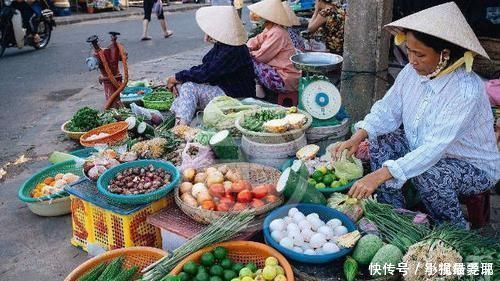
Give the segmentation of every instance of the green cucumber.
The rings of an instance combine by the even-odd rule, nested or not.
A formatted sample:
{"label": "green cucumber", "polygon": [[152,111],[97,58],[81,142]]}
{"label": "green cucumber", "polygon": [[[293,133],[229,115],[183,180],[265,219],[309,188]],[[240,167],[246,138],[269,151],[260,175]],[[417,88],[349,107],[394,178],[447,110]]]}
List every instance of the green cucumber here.
{"label": "green cucumber", "polygon": [[96,281],[108,281],[118,275],[121,270],[124,258],[123,257],[119,257],[117,258],[111,262],[109,264],[104,271],[99,277]]}
{"label": "green cucumber", "polygon": [[140,268],[136,266],[133,267],[122,271],[115,277],[110,281],[127,281],[131,279],[135,274],[138,270]]}
{"label": "green cucumber", "polygon": [[149,136],[153,136],[155,135],[155,131],[153,127],[145,122],[141,122],[137,127],[137,133],[141,135]]}
{"label": "green cucumber", "polygon": [[235,144],[233,139],[230,135],[230,132],[227,130],[222,130],[211,137],[209,142],[210,146],[214,152],[218,159],[231,160],[239,159],[239,148]]}
{"label": "green cucumber", "polygon": [[349,256],[348,256],[345,261],[343,267],[344,273],[346,280],[347,281],[354,281],[359,271],[359,268],[357,263],[356,260],[355,260]]}
{"label": "green cucumber", "polygon": [[128,130],[132,130],[136,129],[139,123],[136,117],[135,116],[131,116],[127,118],[126,117],[125,122],[129,123],[128,124]]}
{"label": "green cucumber", "polygon": [[294,171],[289,167],[283,172],[278,181],[277,186],[277,190],[279,193],[283,193],[286,198],[292,203],[306,203],[315,204],[326,205],[327,201],[323,194],[319,191],[313,186],[308,183],[307,178],[302,177],[298,173]]}
{"label": "green cucumber", "polygon": [[308,178],[309,176],[309,172],[307,168],[302,160],[294,160],[292,165],[291,168],[294,172],[298,173],[301,177]]}
{"label": "green cucumber", "polygon": [[104,262],[95,267],[91,270],[86,273],[81,277],[76,281],[95,281],[103,272],[106,268],[107,267],[107,263]]}

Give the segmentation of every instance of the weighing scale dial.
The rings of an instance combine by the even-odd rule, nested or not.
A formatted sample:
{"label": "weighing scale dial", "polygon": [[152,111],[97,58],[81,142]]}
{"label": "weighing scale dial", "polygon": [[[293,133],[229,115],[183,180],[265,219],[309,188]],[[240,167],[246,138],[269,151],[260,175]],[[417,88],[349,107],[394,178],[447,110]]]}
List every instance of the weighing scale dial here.
{"label": "weighing scale dial", "polygon": [[341,106],[341,97],[339,92],[337,88],[333,84],[328,81],[322,80],[318,80],[308,84],[302,93],[302,103],[305,110],[310,113],[312,117],[322,120],[333,118],[338,112]]}

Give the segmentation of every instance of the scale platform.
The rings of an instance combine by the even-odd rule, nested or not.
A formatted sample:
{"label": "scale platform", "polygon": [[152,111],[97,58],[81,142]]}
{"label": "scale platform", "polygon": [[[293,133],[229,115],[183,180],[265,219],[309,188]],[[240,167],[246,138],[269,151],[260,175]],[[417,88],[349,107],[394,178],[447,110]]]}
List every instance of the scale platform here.
{"label": "scale platform", "polygon": [[335,117],[341,108],[342,102],[339,89],[324,75],[333,71],[340,69],[343,59],[341,56],[329,53],[313,52],[308,53],[302,53],[294,55],[290,59],[296,68],[303,71],[303,74],[299,81],[299,102],[298,107],[310,113],[313,118],[312,127],[334,126],[340,123]]}

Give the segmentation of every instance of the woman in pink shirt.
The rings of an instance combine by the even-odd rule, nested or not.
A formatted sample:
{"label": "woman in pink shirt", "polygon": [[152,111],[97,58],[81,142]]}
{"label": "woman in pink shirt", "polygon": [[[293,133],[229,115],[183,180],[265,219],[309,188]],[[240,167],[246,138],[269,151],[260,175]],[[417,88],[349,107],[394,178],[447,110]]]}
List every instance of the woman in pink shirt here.
{"label": "woman in pink shirt", "polygon": [[262,86],[275,93],[296,92],[298,88],[298,82],[301,72],[294,67],[289,58],[296,53],[296,52],[286,27],[292,26],[289,17],[280,0],[263,0],[263,1],[247,6],[253,13],[265,21],[264,30],[258,35],[247,42],[247,45],[253,58],[255,71],[257,77],[258,83]]}

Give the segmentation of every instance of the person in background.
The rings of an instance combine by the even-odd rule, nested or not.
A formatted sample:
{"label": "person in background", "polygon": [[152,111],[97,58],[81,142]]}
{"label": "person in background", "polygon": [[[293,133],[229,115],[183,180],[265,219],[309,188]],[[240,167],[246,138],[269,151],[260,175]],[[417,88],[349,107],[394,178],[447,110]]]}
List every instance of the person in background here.
{"label": "person in background", "polygon": [[301,72],[295,68],[289,58],[296,53],[294,46],[287,30],[291,25],[289,17],[280,0],[263,0],[263,1],[247,6],[253,13],[264,21],[264,30],[259,34],[248,41],[247,45],[250,49],[259,86],[256,93],[257,97],[261,97],[265,96],[263,87],[275,93],[295,92],[298,88],[298,82]]}
{"label": "person in background", "polygon": [[343,53],[344,31],[344,26],[346,14],[341,2],[337,0],[317,0],[315,6],[315,10],[308,26],[308,32],[316,38],[321,38],[330,52],[341,55]]}
{"label": "person in background", "polygon": [[39,46],[41,39],[38,33],[38,29],[42,8],[39,2],[35,0],[26,0],[28,1],[20,0],[16,0],[12,2],[12,7],[20,11],[23,23],[23,27],[26,28],[28,36],[33,42],[35,46]]}
{"label": "person in background", "polygon": [[148,32],[149,24],[151,20],[151,16],[153,12],[156,13],[158,19],[165,38],[167,38],[173,35],[173,32],[170,30],[168,30],[168,24],[164,14],[163,5],[161,0],[143,0],[144,13],[143,26],[143,31],[141,39],[143,41],[151,40],[152,38],[148,36]]}
{"label": "person in background", "polygon": [[287,30],[294,46],[297,51],[303,52],[305,51],[305,47],[304,40],[301,36],[300,34],[301,30],[300,28],[301,24],[300,20],[292,9],[287,1],[283,1],[282,3],[284,8],[288,15],[291,25]]}
{"label": "person in background", "polygon": [[369,137],[369,152],[372,172],[354,183],[349,192],[350,196],[360,199],[369,197],[376,191],[378,201],[392,205],[396,208],[405,208],[405,202],[402,189],[404,183],[409,180],[417,191],[431,218],[438,223],[450,222],[465,229],[469,227],[459,203],[459,197],[479,194],[492,189],[500,178],[500,157],[493,130],[493,116],[485,90],[484,83],[478,75],[472,72],[473,55],[489,57],[455,3],[449,2],[405,17],[386,26],[395,36],[396,45],[406,41],[410,61],[399,74],[394,84],[380,101],[376,102],[367,116],[355,125],[356,133],[348,140],[335,145],[331,152],[335,159],[346,149],[352,154],[357,151],[362,141]]}
{"label": "person in background", "polygon": [[213,48],[203,57],[202,64],[179,72],[167,79],[167,87],[177,96],[170,109],[175,113],[178,124],[189,126],[198,108],[203,110],[212,99],[218,96],[226,95],[236,98],[254,97],[255,93],[255,79],[252,60],[250,53],[245,43],[248,39],[247,34],[233,6],[213,6],[200,8],[196,13],[196,20],[199,26],[206,35],[204,40],[213,44]]}

